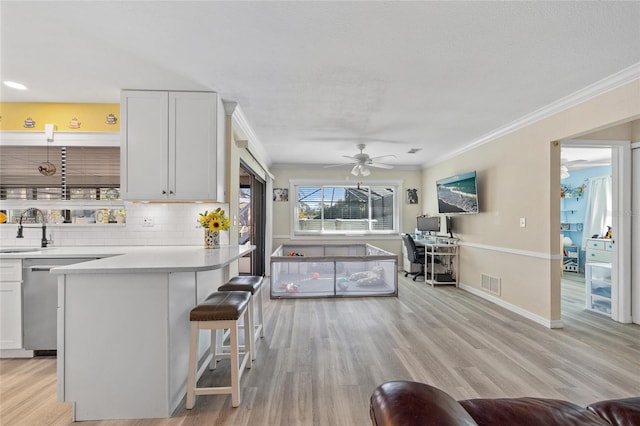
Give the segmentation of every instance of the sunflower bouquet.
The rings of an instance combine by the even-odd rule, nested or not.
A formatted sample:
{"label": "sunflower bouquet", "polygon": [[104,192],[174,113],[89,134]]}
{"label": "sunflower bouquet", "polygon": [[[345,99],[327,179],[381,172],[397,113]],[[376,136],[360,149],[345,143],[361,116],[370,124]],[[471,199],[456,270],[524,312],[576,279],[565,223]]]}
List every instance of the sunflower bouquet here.
{"label": "sunflower bouquet", "polygon": [[200,213],[198,220],[199,224],[204,228],[213,231],[228,230],[230,226],[229,218],[225,216],[225,212],[222,208],[218,208],[210,212],[206,211],[204,213]]}

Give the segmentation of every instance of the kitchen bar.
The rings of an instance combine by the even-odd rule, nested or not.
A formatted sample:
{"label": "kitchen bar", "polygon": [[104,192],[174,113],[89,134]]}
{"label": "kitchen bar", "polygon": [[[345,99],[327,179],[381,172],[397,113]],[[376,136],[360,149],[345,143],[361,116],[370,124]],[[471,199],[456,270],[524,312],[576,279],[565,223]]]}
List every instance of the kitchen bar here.
{"label": "kitchen bar", "polygon": [[[91,420],[170,417],[185,396],[188,366],[189,338],[189,311],[229,278],[229,265],[256,248],[250,245],[240,246],[225,246],[209,250],[197,247],[150,247],[125,254],[53,269],[51,273],[58,274],[58,400],[73,402],[72,416],[74,421]],[[209,340],[203,338],[199,353],[205,354]]]}

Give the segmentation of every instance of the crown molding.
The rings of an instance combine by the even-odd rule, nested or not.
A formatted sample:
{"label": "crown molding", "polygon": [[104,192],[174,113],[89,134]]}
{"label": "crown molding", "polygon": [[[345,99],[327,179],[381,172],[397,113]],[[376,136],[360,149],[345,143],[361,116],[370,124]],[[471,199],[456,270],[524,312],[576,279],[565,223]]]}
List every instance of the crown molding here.
{"label": "crown molding", "polygon": [[233,104],[232,117],[234,123],[244,135],[248,142],[248,149],[265,170],[268,171],[268,167],[271,163],[271,159],[248,121],[241,108],[240,105],[234,102],[223,101],[224,104]]}
{"label": "crown molding", "polygon": [[576,106],[627,84],[640,79],[640,62],[639,62],[592,84],[552,103],[501,127],[473,141],[462,148],[423,164],[423,168],[435,165],[455,157],[501,137],[528,126],[534,123],[559,113],[572,107]]}

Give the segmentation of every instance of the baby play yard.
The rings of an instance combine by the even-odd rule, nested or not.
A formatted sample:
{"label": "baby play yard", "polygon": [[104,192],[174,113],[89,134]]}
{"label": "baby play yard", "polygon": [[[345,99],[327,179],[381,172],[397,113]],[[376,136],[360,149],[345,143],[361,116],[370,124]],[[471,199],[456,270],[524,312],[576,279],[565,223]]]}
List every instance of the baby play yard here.
{"label": "baby play yard", "polygon": [[368,244],[330,245],[295,245],[287,244],[276,248],[271,257],[271,298],[334,297],[391,296],[397,296],[397,255]]}

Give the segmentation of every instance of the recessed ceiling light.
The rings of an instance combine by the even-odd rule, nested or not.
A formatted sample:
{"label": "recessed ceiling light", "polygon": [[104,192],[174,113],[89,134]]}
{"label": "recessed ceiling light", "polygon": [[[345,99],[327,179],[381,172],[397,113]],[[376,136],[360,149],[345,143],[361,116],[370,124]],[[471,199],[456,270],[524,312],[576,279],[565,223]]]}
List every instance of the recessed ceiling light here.
{"label": "recessed ceiling light", "polygon": [[27,88],[26,86],[20,83],[15,82],[11,81],[4,81],[4,84],[9,87],[12,88],[20,90],[26,90]]}

